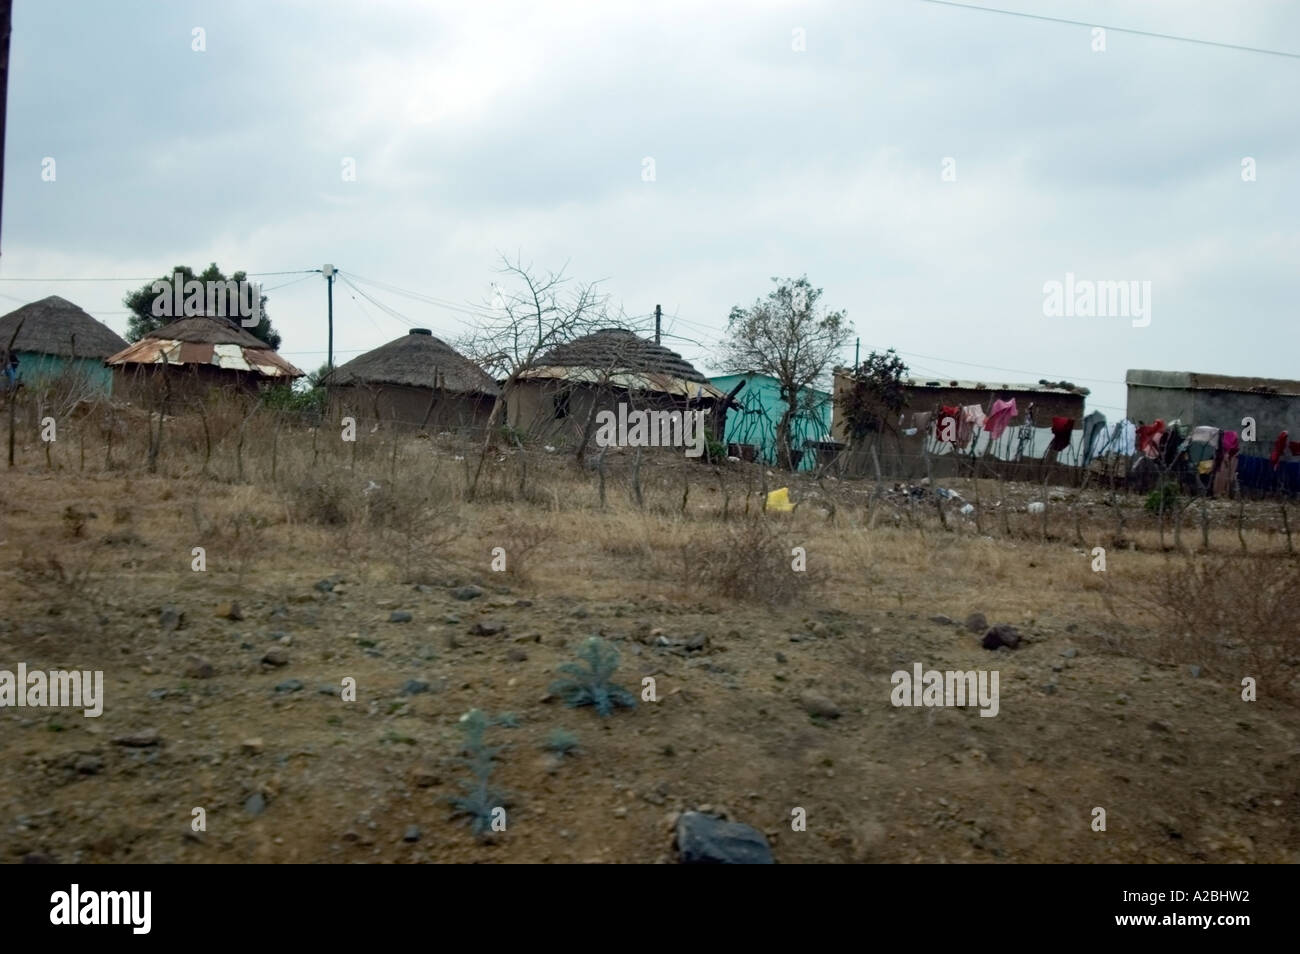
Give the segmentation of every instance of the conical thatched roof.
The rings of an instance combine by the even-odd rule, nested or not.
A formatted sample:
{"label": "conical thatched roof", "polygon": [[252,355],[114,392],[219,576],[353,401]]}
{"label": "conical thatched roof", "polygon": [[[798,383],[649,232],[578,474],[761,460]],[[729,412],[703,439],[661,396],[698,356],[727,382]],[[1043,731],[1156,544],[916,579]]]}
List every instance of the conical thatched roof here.
{"label": "conical thatched roof", "polygon": [[600,330],[554,347],[537,361],[539,367],[580,367],[614,371],[648,372],[705,384],[710,382],[677,353],[650,340],[640,337],[630,330],[613,328]]}
{"label": "conical thatched roof", "polygon": [[278,355],[269,345],[225,318],[206,316],[197,316],[178,319],[149,333],[143,338],[106,359],[106,363],[115,366],[134,364],[207,365],[230,371],[246,371],[270,378],[294,378],[303,376],[303,372]]}
{"label": "conical thatched roof", "polygon": [[14,350],[71,357],[104,359],[128,346],[124,339],[76,305],[58,296],[49,297],[23,306],[0,318],[0,350],[7,347],[20,321],[23,325],[14,343]]}
{"label": "conical thatched roof", "polygon": [[269,349],[269,345],[246,330],[225,318],[206,316],[195,316],[177,319],[145,335],[145,339],[160,339],[203,344],[229,344],[252,348]]}
{"label": "conical thatched roof", "polygon": [[525,379],[555,379],[579,383],[603,383],[625,388],[670,394],[678,397],[720,399],[723,395],[710,381],[677,353],[625,329],[610,328],[600,330],[557,346],[539,358],[535,366],[519,376]]}
{"label": "conical thatched roof", "polygon": [[392,385],[425,388],[439,387],[449,391],[497,395],[499,390],[492,378],[476,365],[425,329],[411,329],[408,334],[363,354],[336,368],[326,377],[326,384],[332,386],[359,385]]}

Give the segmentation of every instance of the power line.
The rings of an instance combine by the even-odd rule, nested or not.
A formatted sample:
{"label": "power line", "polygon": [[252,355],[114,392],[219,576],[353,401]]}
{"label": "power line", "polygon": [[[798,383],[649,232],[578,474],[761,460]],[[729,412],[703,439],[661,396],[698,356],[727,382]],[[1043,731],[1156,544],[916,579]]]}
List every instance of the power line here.
{"label": "power line", "polygon": [[1112,32],[1178,41],[1213,47],[1299,59],[1300,53],[1296,53],[1175,35],[1153,31],[1147,31],[1063,18],[981,6],[949,0],[918,0],[922,2],[968,10],[999,14],[1043,21],[1093,28],[1098,27]]}
{"label": "power line", "polygon": [[[101,278],[83,277],[41,278],[29,277],[12,277],[0,276],[0,281],[50,283],[79,282],[144,282],[164,280],[157,276]],[[316,273],[319,269],[295,270],[245,273],[246,276],[255,277]]]}

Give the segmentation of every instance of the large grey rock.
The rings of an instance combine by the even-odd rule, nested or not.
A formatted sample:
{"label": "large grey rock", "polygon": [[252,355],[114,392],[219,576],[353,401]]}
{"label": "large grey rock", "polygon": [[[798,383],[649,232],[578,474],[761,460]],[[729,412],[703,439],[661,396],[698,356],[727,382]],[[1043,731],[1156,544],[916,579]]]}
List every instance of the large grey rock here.
{"label": "large grey rock", "polygon": [[742,823],[725,821],[714,816],[696,812],[684,812],[677,821],[676,838],[681,864],[775,864],[767,839],[760,831]]}
{"label": "large grey rock", "polygon": [[983,637],[982,644],[985,649],[995,650],[1004,646],[1010,649],[1014,649],[1020,644],[1020,636],[1017,630],[1011,625],[1003,623],[990,627]]}

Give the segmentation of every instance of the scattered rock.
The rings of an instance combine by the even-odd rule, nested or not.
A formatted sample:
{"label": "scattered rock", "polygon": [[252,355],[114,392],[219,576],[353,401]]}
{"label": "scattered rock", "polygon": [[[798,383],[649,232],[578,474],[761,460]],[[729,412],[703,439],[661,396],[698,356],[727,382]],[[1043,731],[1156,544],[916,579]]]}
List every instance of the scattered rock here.
{"label": "scattered rock", "polygon": [[231,601],[220,604],[217,608],[215,614],[216,617],[231,620],[242,620],[244,617],[237,602]]}
{"label": "scattered rock", "polygon": [[1189,668],[1190,675],[1194,678],[1199,678],[1202,672],[1202,667],[1195,665],[1190,665]]}
{"label": "scattered rock", "polygon": [[263,751],[264,745],[263,739],[259,737],[253,737],[244,740],[241,745],[242,751],[246,754],[255,755],[259,754]]}
{"label": "scattered rock", "polygon": [[676,841],[681,864],[775,864],[767,838],[757,829],[741,823],[725,821],[710,815],[692,811],[684,813],[676,819]]}
{"label": "scattered rock", "polygon": [[685,650],[694,652],[703,651],[707,649],[709,645],[709,639],[707,635],[697,633],[688,640],[685,645]]}
{"label": "scattered rock", "polygon": [[1078,653],[1077,649],[1070,647],[1060,653],[1064,658],[1071,659],[1077,657]]}
{"label": "scattered rock", "polygon": [[207,679],[212,678],[215,674],[215,670],[211,663],[202,657],[196,656],[189,656],[187,659],[187,664],[184,674],[187,678],[202,679]]}
{"label": "scattered rock", "polygon": [[395,610],[390,613],[389,620],[390,623],[408,623],[413,621],[413,614],[409,611]]}
{"label": "scattered rock", "polygon": [[518,643],[530,642],[539,643],[541,639],[539,632],[529,632],[513,636],[511,641]]}
{"label": "scattered rock", "polygon": [[164,606],[160,613],[159,620],[160,629],[164,632],[175,632],[183,626],[184,622],[184,613],[174,606]]}
{"label": "scattered rock", "polygon": [[160,741],[160,734],[156,728],[148,728],[135,733],[119,736],[113,739],[113,743],[129,747],[149,747],[158,745]]}
{"label": "scattered rock", "polygon": [[987,630],[982,641],[983,649],[995,650],[1004,646],[1010,649],[1014,649],[1019,645],[1020,636],[1017,630],[1009,624],[995,624]]}
{"label": "scattered rock", "polygon": [[511,662],[522,662],[527,661],[528,657],[527,653],[520,649],[516,648],[512,648],[506,652],[507,660]]}
{"label": "scattered rock", "polygon": [[800,705],[812,716],[830,719],[834,719],[840,717],[841,711],[836,704],[824,696],[811,692],[805,692],[799,696]]}
{"label": "scattered rock", "polygon": [[480,587],[471,584],[459,587],[453,591],[454,598],[461,601],[469,601],[481,597],[484,592]]}
{"label": "scattered rock", "polygon": [[305,684],[300,680],[295,678],[281,682],[275,686],[275,692],[280,693],[297,692],[303,689]]}
{"label": "scattered rock", "polygon": [[461,621],[461,617],[456,614],[446,614],[444,617],[444,623],[451,624],[459,624]]}
{"label": "scattered rock", "polygon": [[1150,731],[1157,732],[1167,733],[1170,731],[1170,727],[1165,723],[1153,719],[1147,726]]}
{"label": "scattered rock", "polygon": [[942,614],[938,614],[929,617],[929,620],[934,623],[942,625],[950,625],[954,623],[954,620],[947,616]]}
{"label": "scattered rock", "polygon": [[429,692],[431,688],[431,683],[421,680],[411,679],[404,684],[401,690],[401,695],[410,695],[421,694]]}
{"label": "scattered rock", "polygon": [[480,621],[472,626],[469,634],[473,635],[488,636],[497,635],[505,632],[507,628],[506,624],[496,621]]}
{"label": "scattered rock", "polygon": [[272,648],[266,652],[261,661],[264,666],[273,667],[281,667],[289,664],[289,656],[287,652],[279,648]]}
{"label": "scattered rock", "polygon": [[779,650],[775,652],[775,657],[776,661],[780,664],[786,664],[788,660],[784,653]]}
{"label": "scattered rock", "polygon": [[419,826],[412,824],[407,827],[403,836],[403,841],[410,843],[419,842],[422,833]]}
{"label": "scattered rock", "polygon": [[103,760],[97,756],[91,755],[82,755],[76,761],[74,765],[75,771],[84,775],[94,775],[99,773],[103,767]]}
{"label": "scattered rock", "polygon": [[255,792],[246,799],[243,807],[245,812],[252,816],[260,816],[264,811],[266,806],[266,802],[265,798],[261,792]]}
{"label": "scattered rock", "polygon": [[319,592],[325,593],[332,592],[338,581],[331,578],[323,579],[314,584],[314,589]]}
{"label": "scattered rock", "polygon": [[966,628],[970,631],[977,634],[985,632],[988,628],[988,623],[984,614],[980,612],[972,612],[967,617],[965,623]]}

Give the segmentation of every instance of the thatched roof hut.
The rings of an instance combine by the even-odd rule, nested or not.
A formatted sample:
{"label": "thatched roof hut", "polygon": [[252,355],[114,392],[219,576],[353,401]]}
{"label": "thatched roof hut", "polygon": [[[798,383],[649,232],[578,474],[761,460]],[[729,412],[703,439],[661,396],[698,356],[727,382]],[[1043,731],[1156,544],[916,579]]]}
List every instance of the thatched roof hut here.
{"label": "thatched roof hut", "polygon": [[726,396],[676,352],[625,328],[602,329],[559,345],[542,355],[533,367],[521,374],[515,392],[508,396],[508,419],[513,427],[531,433],[580,438],[597,408],[611,407],[622,401],[644,408],[710,408]]}
{"label": "thatched roof hut", "polygon": [[425,328],[413,328],[408,334],[363,354],[331,371],[324,380],[334,398],[342,402],[354,413],[370,419],[417,427],[465,427],[485,424],[499,390],[495,381],[480,368]]}
{"label": "thatched roof hut", "polygon": [[224,318],[209,316],[197,316],[178,319],[147,334],[138,341],[108,358],[106,363],[120,373],[129,375],[133,379],[147,369],[163,371],[170,376],[180,373],[211,385],[233,385],[246,390],[254,390],[272,383],[288,382],[302,376],[303,372],[281,357],[265,342]]}
{"label": "thatched roof hut", "polygon": [[9,346],[12,339],[22,381],[30,387],[70,374],[87,383],[94,392],[107,394],[111,386],[111,373],[104,367],[103,360],[127,346],[126,341],[75,304],[58,296],[51,296],[16,309],[0,318],[0,352]]}

